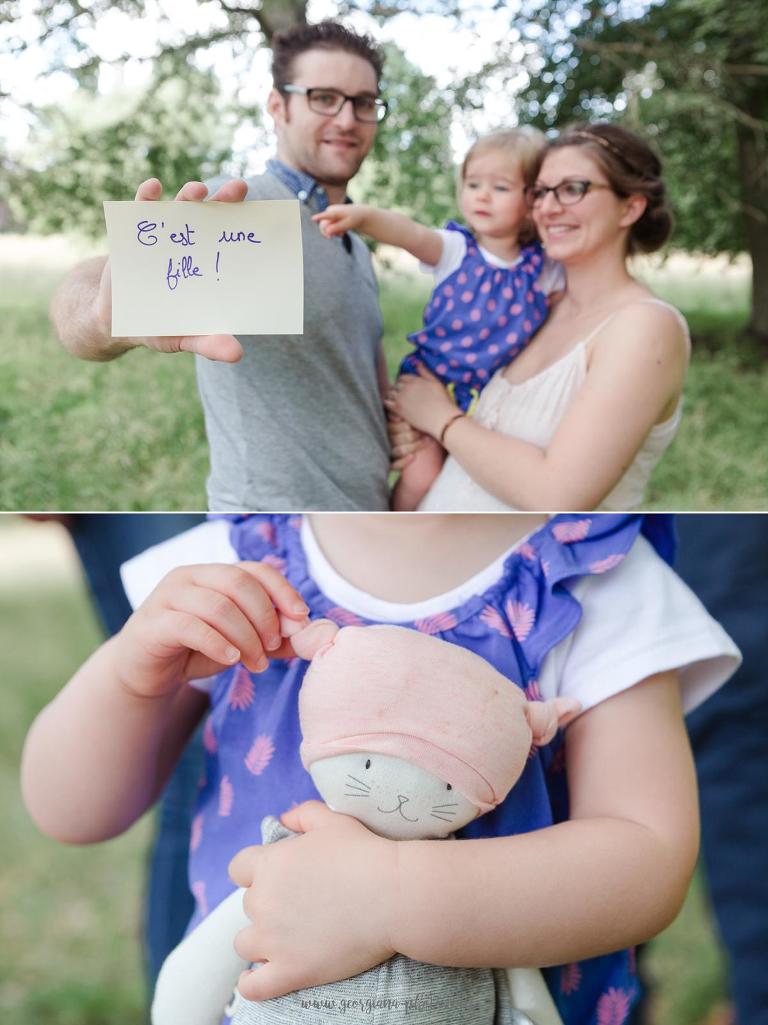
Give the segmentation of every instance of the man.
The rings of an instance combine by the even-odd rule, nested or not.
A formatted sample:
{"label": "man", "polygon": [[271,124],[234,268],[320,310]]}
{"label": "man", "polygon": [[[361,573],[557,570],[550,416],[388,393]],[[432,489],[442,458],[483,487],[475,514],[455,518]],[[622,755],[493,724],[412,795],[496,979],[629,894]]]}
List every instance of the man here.
{"label": "man", "polygon": [[[326,240],[310,218],[328,204],[345,201],[347,182],[356,174],[374,141],[378,123],[387,111],[378,93],[382,59],[372,41],[332,21],[276,34],[273,40],[273,87],[266,107],[276,123],[277,159],[269,162],[266,174],[247,181],[212,182],[211,198],[222,201],[299,198],[304,254],[305,332],[297,336],[248,336],[237,339],[229,335],[117,339],[110,337],[111,283],[108,259],[85,261],[71,272],[55,294],[50,313],[63,345],[78,358],[108,361],[138,345],[169,352],[195,351],[199,385],[212,461],[208,487],[209,508],[219,511],[333,509],[383,510],[388,507],[387,481],[389,450],[380,393],[385,381],[377,287],[368,250],[358,237]],[[188,182],[175,199],[200,202],[209,192],[200,182]],[[154,178],[138,187],[137,200],[159,200],[163,186]]]}

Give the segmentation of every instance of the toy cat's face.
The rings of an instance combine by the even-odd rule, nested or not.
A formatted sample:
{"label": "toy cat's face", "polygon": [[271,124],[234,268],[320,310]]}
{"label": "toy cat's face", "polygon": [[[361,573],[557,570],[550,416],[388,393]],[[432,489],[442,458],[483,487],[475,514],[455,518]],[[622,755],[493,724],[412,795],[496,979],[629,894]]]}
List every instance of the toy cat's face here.
{"label": "toy cat's face", "polygon": [[390,839],[424,839],[444,837],[474,819],[479,809],[454,788],[429,772],[397,757],[373,753],[340,754],[315,761],[310,767],[310,774],[324,801],[333,810],[356,818],[377,834]]}

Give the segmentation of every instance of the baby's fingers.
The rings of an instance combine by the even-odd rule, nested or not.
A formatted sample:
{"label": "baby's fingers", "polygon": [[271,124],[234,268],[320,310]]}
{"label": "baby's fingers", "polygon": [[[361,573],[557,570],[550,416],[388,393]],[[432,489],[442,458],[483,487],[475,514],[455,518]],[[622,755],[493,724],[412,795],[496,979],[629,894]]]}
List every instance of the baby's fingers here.
{"label": "baby's fingers", "polygon": [[239,653],[239,657],[249,669],[259,672],[267,668],[268,660],[265,649],[272,651],[280,644],[279,625],[273,609],[271,616],[267,609],[261,616],[256,626],[233,598],[219,590],[191,585],[180,595],[176,605],[176,611],[193,616],[206,624],[227,640]]}
{"label": "baby's fingers", "polygon": [[169,646],[199,653],[219,665],[232,665],[240,660],[241,654],[238,648],[224,635],[205,621],[188,612],[168,609],[157,614],[157,627],[162,632],[164,641]]}
{"label": "baby's fingers", "polygon": [[241,974],[238,983],[238,988],[242,996],[247,1000],[267,1000],[282,996],[299,988],[306,987],[309,982],[296,975],[295,971],[291,971],[274,962],[266,962]]}

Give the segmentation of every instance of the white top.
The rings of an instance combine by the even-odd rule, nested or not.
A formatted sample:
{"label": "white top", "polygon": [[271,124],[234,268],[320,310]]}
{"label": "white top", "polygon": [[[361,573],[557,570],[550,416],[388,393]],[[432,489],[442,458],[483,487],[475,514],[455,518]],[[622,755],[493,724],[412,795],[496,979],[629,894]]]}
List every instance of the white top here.
{"label": "white top", "polygon": [[[689,712],[722,685],[738,667],[741,659],[737,647],[681,579],[664,563],[645,539],[639,536],[626,558],[610,572],[580,579],[570,588],[584,610],[578,627],[544,658],[538,683],[545,698],[561,695],[576,697],[585,710],[664,669],[679,671],[684,709]],[[372,596],[341,577],[324,555],[314,537],[308,518],[304,518],[301,536],[311,577],[330,600],[358,615],[378,622],[405,623],[452,610],[473,594],[483,592],[499,578],[505,559],[524,539],[464,583],[444,593],[416,603],[394,603]],[[229,541],[229,523],[220,520],[206,522],[133,558],[120,569],[124,586],[133,607],[141,604],[165,574],[180,565],[215,562],[236,563],[238,558]],[[208,689],[210,681],[194,681],[198,689]]]}
{"label": "white top", "polygon": [[[445,229],[436,229],[442,240],[441,256],[435,265],[419,262],[420,271],[434,276],[436,287],[459,269],[465,257],[467,248],[466,238],[460,231]],[[548,295],[565,287],[565,276],[562,265],[544,254],[544,261],[538,284],[543,294]],[[484,260],[492,266],[508,269],[522,262],[522,255],[510,261],[497,256],[478,244],[478,249]]]}
{"label": "white top", "polygon": [[[481,393],[473,417],[483,426],[544,449],[549,445],[574,398],[585,382],[588,366],[588,344],[594,337],[617,314],[613,313],[563,357],[532,377],[520,383],[511,383],[504,377],[504,367],[496,373]],[[683,400],[681,396],[671,418],[653,426],[625,474],[598,507],[604,510],[629,510],[639,508],[651,473],[676,434],[681,420]],[[511,511],[512,507],[480,487],[454,457],[448,456],[440,473],[418,508],[429,511]],[[687,325],[678,310],[661,300],[648,298],[640,301],[658,304],[670,310],[683,326],[687,345],[690,341]]]}

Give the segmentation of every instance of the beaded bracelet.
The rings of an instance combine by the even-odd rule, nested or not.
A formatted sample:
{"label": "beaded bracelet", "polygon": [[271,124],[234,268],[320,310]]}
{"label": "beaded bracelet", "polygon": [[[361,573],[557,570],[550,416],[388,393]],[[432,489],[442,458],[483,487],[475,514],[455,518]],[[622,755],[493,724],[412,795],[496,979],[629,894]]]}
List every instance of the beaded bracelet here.
{"label": "beaded bracelet", "polygon": [[444,441],[446,433],[449,427],[459,419],[466,417],[467,414],[463,412],[459,412],[448,419],[443,426],[438,439],[440,444],[444,446]]}

